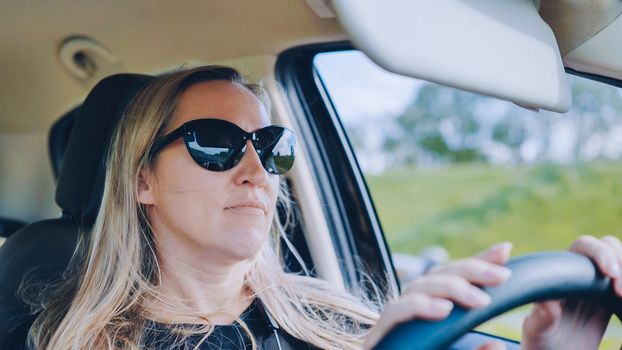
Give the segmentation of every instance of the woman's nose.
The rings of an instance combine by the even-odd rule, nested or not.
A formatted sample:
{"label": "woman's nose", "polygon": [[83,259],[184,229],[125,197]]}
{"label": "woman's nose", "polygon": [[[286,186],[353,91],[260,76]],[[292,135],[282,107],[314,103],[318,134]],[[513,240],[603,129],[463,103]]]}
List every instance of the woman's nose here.
{"label": "woman's nose", "polygon": [[236,179],[236,184],[243,184],[247,182],[251,183],[257,186],[261,186],[267,183],[269,174],[264,168],[258,155],[251,141],[248,140],[244,150],[244,154],[239,163],[234,169],[237,168]]}

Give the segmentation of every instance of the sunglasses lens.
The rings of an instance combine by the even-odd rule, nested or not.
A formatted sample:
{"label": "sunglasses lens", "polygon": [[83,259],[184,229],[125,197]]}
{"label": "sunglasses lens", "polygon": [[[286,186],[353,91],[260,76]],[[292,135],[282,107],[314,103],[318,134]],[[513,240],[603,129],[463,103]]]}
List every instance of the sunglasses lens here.
{"label": "sunglasses lens", "polygon": [[244,144],[241,134],[235,127],[228,123],[217,120],[211,120],[193,125],[185,136],[186,143],[191,156],[197,164],[209,170],[216,171],[224,171],[232,168],[237,154],[240,153],[240,149]]}
{"label": "sunglasses lens", "polygon": [[[247,150],[245,138],[245,133],[234,124],[223,120],[215,119],[204,119],[188,125],[184,138],[191,156],[195,162],[206,169],[213,171],[225,171],[231,169],[240,162]],[[295,135],[293,131],[282,127],[274,126],[268,126],[257,131],[254,146],[266,171],[273,174],[283,174],[290,170],[294,161]]]}
{"label": "sunglasses lens", "polygon": [[260,158],[264,167],[269,173],[278,174],[284,174],[292,168],[295,157],[294,149],[296,140],[295,135],[291,130],[284,128],[275,126],[271,126],[260,130],[257,134],[256,148]]}

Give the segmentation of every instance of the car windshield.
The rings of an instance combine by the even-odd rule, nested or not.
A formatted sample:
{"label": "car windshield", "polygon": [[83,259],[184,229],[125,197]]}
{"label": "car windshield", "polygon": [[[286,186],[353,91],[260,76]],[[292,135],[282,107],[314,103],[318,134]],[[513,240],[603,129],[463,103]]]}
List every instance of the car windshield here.
{"label": "car windshield", "polygon": [[[618,88],[568,74],[573,96],[573,108],[565,114],[528,110],[512,103],[389,73],[381,69],[359,51],[341,51],[316,55],[315,67],[346,130],[367,183],[401,279],[410,279],[420,273],[420,259],[441,261],[471,255],[497,242],[510,241],[514,243],[514,255],[547,250],[564,250],[581,234],[617,234],[622,223],[622,117],[622,92]],[[482,326],[482,330],[520,340],[521,321],[530,308],[525,307]],[[601,349],[617,349],[615,339],[622,338],[622,328],[617,322],[609,328]]]}

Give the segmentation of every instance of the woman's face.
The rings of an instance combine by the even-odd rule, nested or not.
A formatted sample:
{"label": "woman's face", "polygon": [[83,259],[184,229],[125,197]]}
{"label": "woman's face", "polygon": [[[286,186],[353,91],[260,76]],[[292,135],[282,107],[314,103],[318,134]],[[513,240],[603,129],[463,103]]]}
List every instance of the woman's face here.
{"label": "woman's face", "polygon": [[[217,172],[206,170],[195,163],[190,156],[181,137],[160,152],[154,168],[149,172],[143,172],[139,187],[139,201],[147,206],[148,217],[155,234],[159,254],[194,260],[198,259],[227,264],[243,261],[256,255],[266,240],[274,213],[279,185],[279,176],[268,174],[249,140],[247,150],[239,164],[227,171]],[[248,132],[269,125],[269,115],[258,98],[244,87],[225,81],[212,81],[193,85],[184,92],[178,101],[176,112],[167,133],[175,129],[185,122],[206,117],[219,118],[232,122]]]}

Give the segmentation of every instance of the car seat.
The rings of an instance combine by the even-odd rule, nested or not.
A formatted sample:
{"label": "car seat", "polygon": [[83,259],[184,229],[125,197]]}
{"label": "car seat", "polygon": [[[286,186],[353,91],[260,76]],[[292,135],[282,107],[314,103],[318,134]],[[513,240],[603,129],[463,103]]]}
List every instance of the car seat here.
{"label": "car seat", "polygon": [[[54,179],[56,180],[58,176],[69,138],[70,133],[78,113],[80,107],[76,107],[57,120],[53,125],[48,136],[48,147]],[[26,222],[10,218],[0,217],[0,237],[8,237],[26,225]]]}
{"label": "car seat", "polygon": [[101,200],[107,151],[114,128],[129,101],[140,87],[150,81],[153,77],[131,74],[121,74],[106,78],[97,84],[87,97],[79,111],[69,138],[56,189],[56,202],[62,210],[61,218],[45,220],[29,224],[10,236],[0,248],[0,349],[24,349],[28,330],[36,316],[18,294],[19,288],[26,275],[30,283],[53,281],[61,277],[75,248],[80,233],[88,229],[95,219]]}

